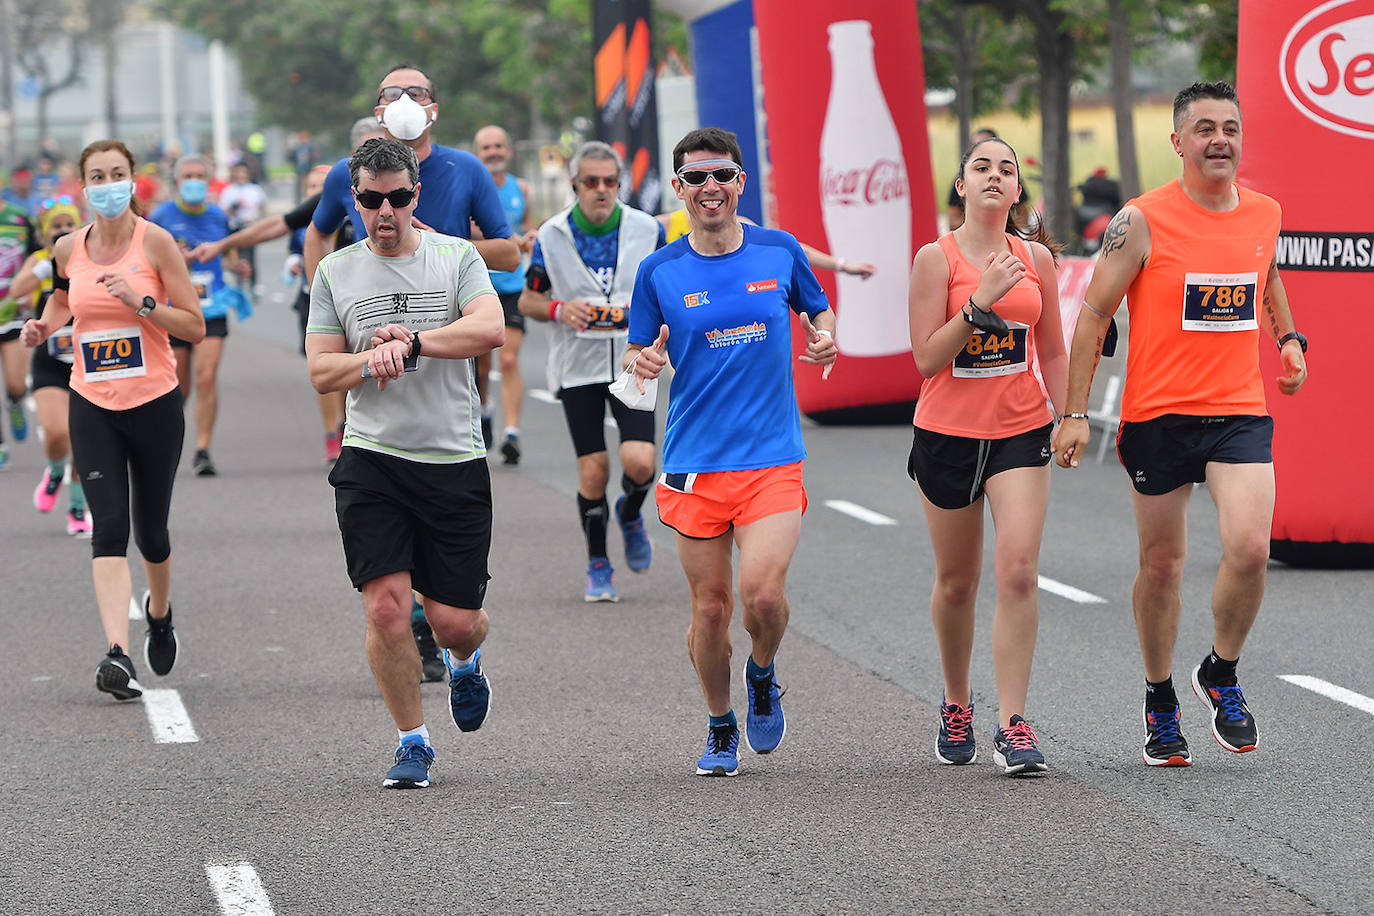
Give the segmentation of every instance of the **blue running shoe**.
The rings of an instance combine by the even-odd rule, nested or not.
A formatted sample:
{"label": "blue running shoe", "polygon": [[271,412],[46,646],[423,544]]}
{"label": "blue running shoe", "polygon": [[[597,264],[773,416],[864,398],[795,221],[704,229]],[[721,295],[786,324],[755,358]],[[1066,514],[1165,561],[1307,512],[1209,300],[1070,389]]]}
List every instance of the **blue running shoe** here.
{"label": "blue running shoe", "polygon": [[613,570],[607,557],[597,557],[590,560],[587,576],[587,585],[584,597],[585,602],[618,602],[618,595],[613,584]]}
{"label": "blue running shoe", "polygon": [[625,499],[623,494],[615,503],[615,515],[620,525],[624,540],[626,560],[631,570],[637,573],[647,571],[651,564],[653,552],[652,544],[646,533],[642,513],[632,521],[623,521],[621,514],[621,506]]}
{"label": "blue running shoe", "polygon": [[489,681],[481,669],[480,661],[481,649],[476,651],[470,664],[461,668],[455,668],[455,662],[449,649],[443,649],[443,659],[450,672],[450,707],[452,718],[461,731],[471,732],[480,728],[489,712],[491,691]]}
{"label": "blue running shoe", "polygon": [[1038,739],[1034,731],[1020,715],[1012,715],[1007,729],[997,728],[994,735],[994,759],[1007,776],[1040,774],[1048,769],[1044,757],[1038,748]]}
{"label": "blue running shoe", "polygon": [[744,679],[747,687],[748,705],[746,720],[746,742],[755,753],[768,754],[777,748],[783,740],[786,730],[785,718],[780,701],[785,692],[771,675],[758,681],[749,677],[747,664]]}
{"label": "blue running shoe", "polygon": [[430,786],[429,769],[435,758],[435,751],[427,745],[424,738],[418,735],[412,735],[405,738],[395,752],[395,763],[387,772],[383,784],[383,788],[407,789],[426,788]]}
{"label": "blue running shoe", "polygon": [[705,752],[697,763],[696,774],[703,776],[721,776],[732,777],[738,775],[738,761],[739,729],[733,725],[709,726]]}
{"label": "blue running shoe", "polygon": [[4,468],[8,462],[9,458],[9,453],[6,447],[0,444],[0,469]]}
{"label": "blue running shoe", "polygon": [[1203,679],[1200,665],[1194,668],[1191,679],[1194,692],[1208,708],[1211,718],[1212,732],[1216,741],[1225,749],[1234,753],[1243,753],[1255,750],[1257,746],[1257,724],[1249,710],[1240,687],[1234,679],[1229,683],[1212,684]]}
{"label": "blue running shoe", "polygon": [[9,415],[12,432],[16,441],[23,441],[27,438],[28,428],[26,415],[21,402],[11,402],[9,409]]}
{"label": "blue running shoe", "polygon": [[1146,736],[1142,754],[1143,761],[1149,766],[1164,767],[1190,766],[1192,761],[1187,743],[1181,732],[1181,709],[1176,703],[1167,707],[1143,708]]}
{"label": "blue running shoe", "polygon": [[937,741],[937,758],[941,764],[960,765],[972,763],[976,760],[976,746],[973,730],[974,706],[972,699],[967,706],[951,703],[947,703],[942,700],[940,711],[940,725]]}

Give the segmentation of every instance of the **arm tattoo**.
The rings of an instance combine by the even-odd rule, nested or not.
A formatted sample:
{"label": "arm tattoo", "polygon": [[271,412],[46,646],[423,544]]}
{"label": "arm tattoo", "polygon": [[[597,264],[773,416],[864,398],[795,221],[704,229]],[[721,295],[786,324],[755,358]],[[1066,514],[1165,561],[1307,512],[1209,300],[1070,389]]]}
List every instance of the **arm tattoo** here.
{"label": "arm tattoo", "polygon": [[1123,210],[1114,216],[1105,230],[1101,248],[1101,257],[1105,258],[1114,251],[1124,248],[1126,232],[1129,226],[1130,214]]}
{"label": "arm tattoo", "polygon": [[1267,288],[1263,301],[1265,313],[1269,320],[1273,336],[1276,340],[1279,336],[1279,328],[1276,315],[1273,306],[1270,292]]}

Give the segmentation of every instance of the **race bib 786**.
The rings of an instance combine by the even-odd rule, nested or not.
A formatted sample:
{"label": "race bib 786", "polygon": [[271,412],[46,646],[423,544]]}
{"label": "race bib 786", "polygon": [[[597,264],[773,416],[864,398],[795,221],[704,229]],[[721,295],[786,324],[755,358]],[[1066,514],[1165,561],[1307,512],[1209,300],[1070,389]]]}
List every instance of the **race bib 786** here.
{"label": "race bib 786", "polygon": [[1182,329],[1212,332],[1248,331],[1257,329],[1255,310],[1258,274],[1251,272],[1232,274],[1185,273],[1185,298],[1183,306]]}

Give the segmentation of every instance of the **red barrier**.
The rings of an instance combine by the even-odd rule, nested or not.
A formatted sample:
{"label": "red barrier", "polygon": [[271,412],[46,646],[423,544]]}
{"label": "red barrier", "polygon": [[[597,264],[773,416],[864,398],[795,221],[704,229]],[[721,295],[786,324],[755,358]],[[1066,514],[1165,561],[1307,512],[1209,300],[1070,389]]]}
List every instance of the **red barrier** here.
{"label": "red barrier", "polygon": [[1237,81],[1244,119],[1244,142],[1239,181],[1276,198],[1283,207],[1283,228],[1277,257],[1297,326],[1310,338],[1309,379],[1297,397],[1281,396],[1272,380],[1281,373],[1276,349],[1262,337],[1261,352],[1270,411],[1276,422],[1274,452],[1278,494],[1272,534],[1274,557],[1298,565],[1374,566],[1374,392],[1364,348],[1365,334],[1374,331],[1374,201],[1364,180],[1349,184],[1342,172],[1374,161],[1374,0],[1282,2],[1241,0]]}
{"label": "red barrier", "polygon": [[[756,0],[755,9],[778,224],[803,240],[845,259],[873,261],[879,269],[870,280],[823,272],[819,275],[837,315],[836,343],[842,355],[829,380],[822,383],[819,372],[796,373],[798,402],[804,412],[840,419],[862,417],[866,408],[913,403],[921,382],[911,357],[907,313],[907,288],[914,250],[936,236],[919,30],[914,3],[856,0],[841,5],[819,0]],[[793,343],[798,352],[805,346],[798,330]]]}

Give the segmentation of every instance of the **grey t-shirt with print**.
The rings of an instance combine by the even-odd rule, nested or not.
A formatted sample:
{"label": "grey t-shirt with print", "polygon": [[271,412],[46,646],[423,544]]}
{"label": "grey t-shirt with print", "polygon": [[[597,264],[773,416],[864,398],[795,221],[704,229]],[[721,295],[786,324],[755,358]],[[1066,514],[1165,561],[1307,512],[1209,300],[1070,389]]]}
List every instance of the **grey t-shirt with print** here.
{"label": "grey t-shirt with print", "polygon": [[[371,252],[364,240],[326,256],[319,264],[311,290],[307,334],[343,334],[348,349],[355,353],[368,349],[373,331],[393,322],[416,332],[448,325],[462,317],[464,307],[482,293],[495,295],[486,266],[471,241],[420,230],[421,240],[414,256],[384,257]],[[344,444],[427,464],[458,463],[486,456],[480,429],[480,401],[471,359],[429,358],[422,353],[416,370],[390,382],[383,391],[371,380],[348,391]]]}

